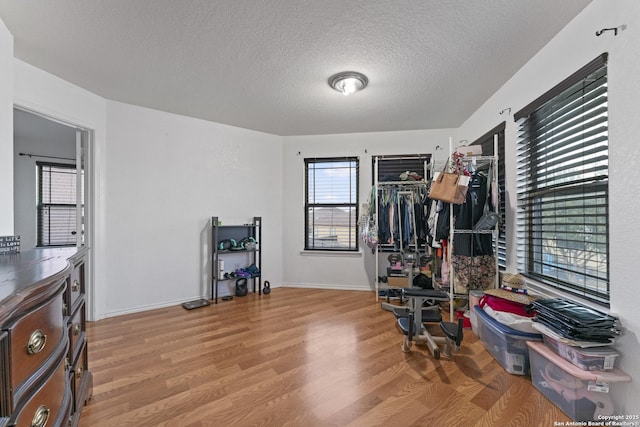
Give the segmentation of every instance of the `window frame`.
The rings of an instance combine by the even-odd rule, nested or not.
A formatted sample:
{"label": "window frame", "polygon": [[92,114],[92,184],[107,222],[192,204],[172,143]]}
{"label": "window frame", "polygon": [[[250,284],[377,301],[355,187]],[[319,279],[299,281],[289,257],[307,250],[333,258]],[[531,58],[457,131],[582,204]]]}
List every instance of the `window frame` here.
{"label": "window frame", "polygon": [[[310,251],[343,252],[360,252],[360,247],[358,233],[359,200],[360,172],[360,159],[355,156],[350,156],[346,157],[336,157],[304,158],[304,186],[305,190],[304,201],[304,251]],[[319,203],[315,200],[312,204],[309,200],[311,182],[309,179],[309,164],[345,163],[349,169],[353,169],[354,177],[350,176],[349,183],[349,198],[353,202],[343,203]],[[318,225],[309,223],[309,210],[316,208],[344,208],[353,209],[353,216],[349,211],[348,238],[349,243],[347,247],[333,246],[322,246],[311,243],[321,237],[319,232]],[[314,197],[317,193],[317,188],[313,187],[313,191]],[[335,224],[332,224],[328,227],[335,229]],[[352,183],[353,177],[356,183]],[[313,185],[315,186],[315,179]]]}
{"label": "window frame", "polygon": [[[77,168],[75,164],[67,163],[57,163],[36,161],[37,179],[36,232],[36,247],[71,247],[76,246],[77,242],[77,222],[76,218],[78,206],[77,199]],[[51,188],[52,178],[51,180],[52,168],[63,169],[73,173],[74,178],[73,198],[76,199],[76,203],[55,203],[51,202],[52,194],[45,189],[44,180],[45,168],[49,168],[49,187]],[[49,232],[44,231],[45,211],[48,209],[50,213],[52,208],[66,208],[73,212],[73,226],[74,230],[69,239],[63,243],[52,244],[52,228],[50,224],[47,228]],[[49,202],[43,201],[45,196],[45,191],[48,196]],[[51,216],[49,212],[49,223]]]}
{"label": "window frame", "polygon": [[[518,124],[518,209],[517,218],[518,248],[518,269],[522,274],[539,282],[544,286],[608,307],[610,296],[610,238],[608,225],[609,211],[609,154],[607,82],[607,56],[605,52],[515,114],[514,119]],[[568,109],[567,105],[573,105],[573,97],[579,107]],[[579,232],[581,224],[589,231]],[[575,250],[576,256],[564,254]],[[555,247],[556,257],[549,253]],[[575,149],[573,145],[579,143],[581,148]]]}
{"label": "window frame", "polygon": [[[305,172],[304,229],[304,251],[310,251],[343,252],[359,252],[358,224],[359,210],[359,158],[355,156],[347,156],[345,157],[309,158],[304,158]],[[355,176],[355,182],[352,186],[350,178],[349,191],[349,199],[354,201],[347,203],[326,203],[310,202],[310,185],[314,184],[313,194],[316,195],[315,179],[312,184],[309,179],[309,167],[311,164],[326,163],[346,163],[344,162],[355,163],[348,168],[354,170]],[[311,236],[309,232],[310,228],[309,214],[310,210],[316,208],[344,208],[353,209],[354,215],[349,214],[349,223],[348,227],[349,239],[349,243],[347,247],[331,246],[321,246],[314,244],[317,237],[316,232],[317,227],[314,223]],[[335,228],[334,223],[329,226]]]}

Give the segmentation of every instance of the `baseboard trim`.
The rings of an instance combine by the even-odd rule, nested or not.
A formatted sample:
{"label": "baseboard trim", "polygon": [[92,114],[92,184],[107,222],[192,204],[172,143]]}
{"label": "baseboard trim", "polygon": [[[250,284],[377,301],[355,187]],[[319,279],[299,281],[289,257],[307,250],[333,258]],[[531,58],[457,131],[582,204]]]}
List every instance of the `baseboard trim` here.
{"label": "baseboard trim", "polygon": [[193,297],[160,303],[141,306],[133,307],[127,309],[119,310],[112,311],[104,313],[100,318],[101,319],[142,312],[157,309],[170,307],[183,304],[183,303],[191,301],[202,298],[201,296],[195,296]]}
{"label": "baseboard trim", "polygon": [[307,283],[286,283],[286,282],[279,285],[279,287],[294,288],[322,289],[340,290],[359,291],[369,291],[373,292],[370,286],[350,286],[331,284]]}
{"label": "baseboard trim", "polygon": [[[139,306],[121,310],[116,310],[103,313],[98,320],[124,315],[137,313],[157,309],[165,308],[183,304],[183,303],[203,298],[199,296],[193,296],[193,297],[154,304]],[[281,287],[286,288],[327,289],[334,290],[359,291],[366,291],[373,292],[374,290],[369,286],[349,286],[330,284],[308,283],[285,283],[278,284],[271,284],[271,290]],[[222,292],[219,297],[223,296]]]}

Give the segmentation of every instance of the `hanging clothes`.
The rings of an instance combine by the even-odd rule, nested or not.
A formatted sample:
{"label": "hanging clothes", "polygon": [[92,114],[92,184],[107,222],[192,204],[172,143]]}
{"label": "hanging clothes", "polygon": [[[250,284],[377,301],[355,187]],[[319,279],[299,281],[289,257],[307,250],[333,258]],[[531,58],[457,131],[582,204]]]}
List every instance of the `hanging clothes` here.
{"label": "hanging clothes", "polygon": [[[483,216],[485,204],[488,203],[488,193],[487,178],[483,173],[475,172],[471,177],[465,203],[454,207],[455,229],[464,230],[471,230],[476,222]],[[454,237],[453,255],[473,256],[482,255],[493,255],[492,238],[492,234],[470,233],[456,233]]]}
{"label": "hanging clothes", "polygon": [[437,220],[435,234],[435,238],[437,241],[448,240],[450,231],[450,223],[449,214],[451,205],[448,203],[444,203],[438,200],[437,205],[438,214],[437,212]]}
{"label": "hanging clothes", "polygon": [[[496,271],[495,260],[493,256],[493,250],[492,233],[454,233],[454,243],[451,260],[455,275],[454,288],[455,293],[467,293],[473,289],[486,289],[494,285]],[[488,179],[483,173],[475,172],[471,177],[465,203],[454,207],[455,229],[468,231],[473,230],[474,226],[483,215],[485,211],[485,204],[489,203]]]}
{"label": "hanging clothes", "polygon": [[429,208],[427,194],[427,189],[425,185],[400,185],[398,186],[381,186],[378,191],[378,239],[381,244],[394,244],[394,250],[405,248],[417,242],[419,247],[426,243],[430,230],[428,224]]}
{"label": "hanging clothes", "polygon": [[389,206],[385,206],[385,204],[380,196],[377,203],[378,223],[378,241],[383,244],[389,243],[391,236],[390,215]]}

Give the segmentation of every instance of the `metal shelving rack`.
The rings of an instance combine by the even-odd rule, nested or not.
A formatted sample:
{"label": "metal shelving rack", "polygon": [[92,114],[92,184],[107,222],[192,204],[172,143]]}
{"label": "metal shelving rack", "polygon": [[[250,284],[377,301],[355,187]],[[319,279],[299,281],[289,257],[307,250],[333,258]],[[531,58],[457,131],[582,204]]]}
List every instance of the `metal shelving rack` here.
{"label": "metal shelving rack", "polygon": [[[380,195],[380,190],[387,187],[397,187],[399,191],[398,195],[408,196],[411,200],[411,207],[413,210],[413,198],[411,190],[420,187],[427,188],[427,184],[428,170],[430,163],[424,161],[424,155],[410,156],[412,155],[400,156],[389,155],[391,156],[376,156],[373,165],[373,169],[374,189],[376,197],[375,206],[371,207],[374,213],[374,222],[377,230],[378,228],[378,205],[377,200]],[[379,161],[385,161],[385,157],[396,160],[400,157],[405,157],[408,159],[423,161],[423,169],[419,172],[422,172],[423,180],[419,181],[388,181],[382,182],[378,180],[379,170]],[[387,248],[380,244],[375,247],[375,268],[374,285],[376,296],[376,301],[379,301],[379,291],[382,289],[389,289],[388,285],[381,284],[378,278],[380,274],[379,269],[380,269],[379,254],[385,252],[396,252],[391,247]],[[420,249],[415,234],[413,245],[409,247],[419,255]],[[406,248],[404,247],[401,239],[399,245],[399,252],[403,253]],[[412,274],[408,274],[407,279],[410,285],[412,278]],[[415,212],[413,212],[414,223],[415,221]]]}
{"label": "metal shelving rack", "polygon": [[[478,230],[454,229],[454,209],[449,210],[450,220],[449,243],[447,246],[447,261],[449,264],[449,295],[450,321],[454,321],[455,317],[454,300],[457,298],[464,298],[468,299],[468,295],[454,293],[455,283],[454,269],[451,260],[453,253],[453,246],[454,236],[456,233],[463,234],[493,234],[493,245],[497,245],[497,239],[499,230],[499,226],[497,223],[494,229],[488,230]],[[473,156],[465,157],[463,161],[470,164],[475,164],[483,162],[489,162],[489,167],[493,169],[492,178],[496,186],[498,179],[498,135],[494,135],[493,156]],[[499,283],[497,247],[494,247],[494,254],[496,273],[494,281],[494,285],[497,289]],[[453,154],[452,139],[449,137],[449,159]]]}
{"label": "metal shelving rack", "polygon": [[[238,225],[222,225],[217,217],[212,217],[211,222],[212,231],[211,280],[210,298],[217,304],[218,300],[218,287],[220,281],[236,280],[237,278],[220,278],[219,261],[226,258],[231,259],[232,255],[243,255],[244,260],[248,265],[253,264],[262,272],[261,236],[262,226],[262,221],[261,217],[253,217],[253,223]],[[239,250],[225,249],[220,248],[220,243],[226,240],[232,239],[238,242],[246,238],[253,238],[256,243],[254,249],[243,249]],[[257,290],[260,296],[262,292],[262,278],[261,274],[247,279],[252,282],[252,288],[254,294]],[[242,258],[234,258],[234,260],[239,262]]]}

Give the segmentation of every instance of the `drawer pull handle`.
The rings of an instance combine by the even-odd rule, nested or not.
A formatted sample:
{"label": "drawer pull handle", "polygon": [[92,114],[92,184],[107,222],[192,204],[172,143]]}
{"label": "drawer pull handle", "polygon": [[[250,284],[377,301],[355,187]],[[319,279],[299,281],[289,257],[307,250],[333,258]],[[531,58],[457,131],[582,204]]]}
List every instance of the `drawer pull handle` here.
{"label": "drawer pull handle", "polygon": [[40,352],[45,348],[47,336],[40,330],[38,329],[31,333],[31,335],[28,341],[27,348],[27,352],[31,355],[36,354]]}
{"label": "drawer pull handle", "polygon": [[44,427],[49,419],[50,411],[45,405],[39,406],[34,415],[31,422],[31,427]]}
{"label": "drawer pull handle", "polygon": [[79,335],[81,331],[81,325],[79,324],[74,324],[73,329],[74,336],[75,335]]}
{"label": "drawer pull handle", "polygon": [[78,292],[80,289],[80,283],[76,280],[74,280],[72,286],[72,292]]}
{"label": "drawer pull handle", "polygon": [[83,374],[84,371],[82,366],[78,366],[76,372],[76,378],[81,378]]}

